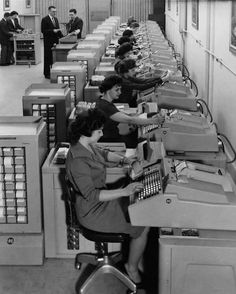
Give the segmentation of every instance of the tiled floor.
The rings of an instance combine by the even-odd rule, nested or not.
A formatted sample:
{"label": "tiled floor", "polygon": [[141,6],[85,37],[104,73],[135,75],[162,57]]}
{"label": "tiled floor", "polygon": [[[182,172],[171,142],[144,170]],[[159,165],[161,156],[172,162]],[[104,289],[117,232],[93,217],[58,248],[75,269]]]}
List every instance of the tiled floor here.
{"label": "tiled floor", "polygon": [[[80,275],[80,271],[75,270],[73,266],[73,260],[65,259],[47,259],[43,266],[0,266],[0,293],[3,294],[76,294],[75,288],[76,282]],[[124,294],[127,292],[127,288],[111,275],[105,274],[97,279],[91,287],[86,292],[86,294]],[[139,290],[138,294],[145,294],[144,290]]]}
{"label": "tiled floor", "polygon": [[74,293],[75,285],[76,280],[78,276],[78,272],[74,269],[73,264],[73,260],[65,260],[49,259],[51,260],[46,260],[43,266],[0,266],[0,293],[5,294],[55,294],[53,293],[62,294],[70,294]]}
{"label": "tiled floor", "polygon": [[49,83],[49,80],[44,79],[43,72],[43,66],[41,62],[40,64],[31,66],[25,65],[13,65],[2,67],[0,65],[0,116],[13,116],[22,115],[22,97],[26,88],[33,83],[40,83],[44,82]]}

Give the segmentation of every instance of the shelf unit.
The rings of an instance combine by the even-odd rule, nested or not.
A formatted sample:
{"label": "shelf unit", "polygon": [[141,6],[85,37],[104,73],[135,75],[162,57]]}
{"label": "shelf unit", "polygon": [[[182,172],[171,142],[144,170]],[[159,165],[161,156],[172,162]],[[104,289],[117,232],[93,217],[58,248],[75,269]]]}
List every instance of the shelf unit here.
{"label": "shelf unit", "polygon": [[37,64],[41,62],[40,41],[40,34],[27,34],[23,33],[21,34],[17,34],[15,38],[14,39],[15,64],[28,64],[30,65],[33,64]]}
{"label": "shelf unit", "polygon": [[41,21],[40,14],[21,14],[23,15],[19,15],[20,21],[20,23],[23,28],[27,30],[31,30],[33,34],[34,33],[40,33],[41,31]]}

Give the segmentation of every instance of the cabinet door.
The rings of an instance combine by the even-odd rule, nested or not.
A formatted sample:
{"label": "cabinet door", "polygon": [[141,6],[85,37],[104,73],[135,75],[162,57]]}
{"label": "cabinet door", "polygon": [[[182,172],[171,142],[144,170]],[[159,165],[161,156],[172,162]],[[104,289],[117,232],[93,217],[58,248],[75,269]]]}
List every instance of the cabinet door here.
{"label": "cabinet door", "polygon": [[236,279],[235,275],[236,265],[236,247],[217,247],[212,242],[212,246],[177,246],[172,249],[171,281],[171,294],[200,294],[205,293],[209,294],[222,293],[232,294],[236,293]]}

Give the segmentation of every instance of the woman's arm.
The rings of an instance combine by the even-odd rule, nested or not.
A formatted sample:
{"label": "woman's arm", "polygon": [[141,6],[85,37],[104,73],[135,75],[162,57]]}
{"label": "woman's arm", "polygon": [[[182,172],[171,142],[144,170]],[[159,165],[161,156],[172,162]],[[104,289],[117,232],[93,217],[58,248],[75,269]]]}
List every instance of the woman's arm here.
{"label": "woman's arm", "polygon": [[143,188],[143,184],[136,182],[134,182],[125,187],[125,188],[113,190],[101,190],[99,196],[99,200],[104,202],[105,201],[109,201],[117,199],[123,197],[128,197],[132,195],[137,192],[141,191]]}
{"label": "woman's arm", "polygon": [[143,187],[142,183],[135,182],[130,184],[124,188],[121,189],[107,190],[100,188],[100,189],[95,187],[91,174],[91,167],[86,163],[79,159],[73,159],[73,162],[67,164],[67,173],[75,188],[78,193],[82,195],[82,197],[88,201],[93,201],[97,198],[100,201],[109,201],[114,200],[121,197],[126,197],[132,195],[136,192],[140,191]]}
{"label": "woman's arm", "polygon": [[129,164],[129,165],[133,163],[133,162],[137,160],[137,157],[135,156],[130,157],[126,157],[115,152],[108,152],[107,159],[110,162],[115,162],[121,165],[121,166],[125,164]]}
{"label": "woman's arm", "polygon": [[132,82],[136,83],[137,85],[136,89],[141,90],[145,90],[161,84],[164,82],[161,77],[159,77],[155,76],[157,77],[147,78],[139,78],[133,77],[135,78],[130,78]]}
{"label": "woman's arm", "polygon": [[123,161],[124,156],[118,154],[114,152],[108,152],[107,157],[107,161],[112,162],[121,163],[122,159]]}
{"label": "woman's arm", "polygon": [[114,152],[108,152],[107,157],[107,161],[111,162],[115,162],[121,164],[121,165],[123,164],[126,157]]}
{"label": "woman's arm", "polygon": [[137,125],[142,125],[157,124],[161,124],[164,120],[163,116],[159,115],[156,115],[151,118],[141,118],[137,116],[130,116],[122,112],[118,112],[109,117],[113,120],[121,123],[125,123]]}

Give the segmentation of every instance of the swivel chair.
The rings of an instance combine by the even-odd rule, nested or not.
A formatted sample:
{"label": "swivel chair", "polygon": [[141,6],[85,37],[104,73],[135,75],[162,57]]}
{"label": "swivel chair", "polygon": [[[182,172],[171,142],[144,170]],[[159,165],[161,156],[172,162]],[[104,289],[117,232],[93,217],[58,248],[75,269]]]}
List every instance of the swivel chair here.
{"label": "swivel chair", "polygon": [[94,270],[79,289],[75,289],[77,294],[85,294],[87,290],[92,284],[95,279],[99,276],[103,274],[112,274],[128,287],[130,293],[136,293],[137,289],[136,284],[125,274],[118,269],[115,265],[117,262],[121,260],[121,255],[116,252],[108,253],[108,243],[122,243],[126,241],[129,237],[129,235],[121,233],[106,233],[94,231],[86,228],[81,225],[76,218],[75,207],[76,192],[73,186],[69,180],[67,176],[65,177],[66,185],[66,192],[65,199],[67,210],[67,225],[71,227],[72,231],[75,231],[80,233],[88,240],[95,242],[95,248],[97,252],[95,254],[91,253],[77,253],[75,260],[75,268],[80,269],[82,263],[90,264],[96,266]]}

